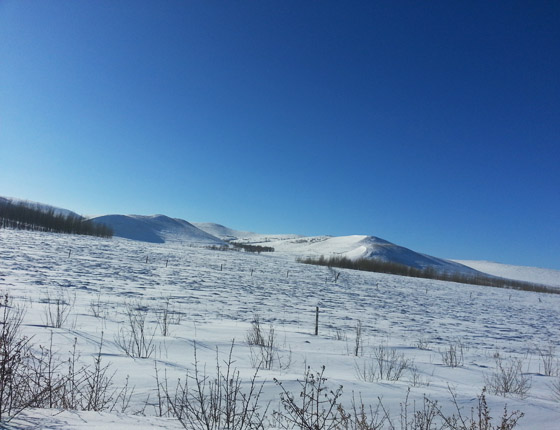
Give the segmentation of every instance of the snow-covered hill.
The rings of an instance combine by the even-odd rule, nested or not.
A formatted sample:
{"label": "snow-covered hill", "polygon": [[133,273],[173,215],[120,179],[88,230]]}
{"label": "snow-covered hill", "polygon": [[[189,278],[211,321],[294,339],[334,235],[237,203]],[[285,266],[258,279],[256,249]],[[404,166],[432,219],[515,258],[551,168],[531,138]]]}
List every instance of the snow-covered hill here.
{"label": "snow-covered hill", "polygon": [[139,215],[106,215],[92,218],[94,222],[101,223],[113,228],[115,236],[140,241],[155,243],[175,242],[186,243],[213,244],[224,244],[222,240],[203,231],[186,221],[181,219],[171,218],[164,215],[143,216]]}
{"label": "snow-covered hill", "polygon": [[309,256],[337,256],[355,259],[363,258],[368,259],[374,259],[401,264],[419,269],[432,268],[440,272],[459,273],[470,275],[478,274],[476,270],[455,262],[419,253],[377,237],[362,235],[332,237],[328,236],[302,237],[296,239],[274,240],[267,242],[268,246],[274,247],[277,252],[304,257]]}
{"label": "snow-covered hill", "polygon": [[551,269],[540,268],[536,267],[518,266],[486,261],[460,260],[452,260],[454,261],[482,272],[495,276],[511,279],[541,284],[560,288],[560,271]]}
{"label": "snow-covered hill", "polygon": [[241,231],[232,229],[223,225],[215,223],[199,223],[193,222],[192,224],[201,230],[206,232],[211,235],[227,241],[231,240],[246,239],[252,238],[256,234],[249,232]]}
{"label": "snow-covered hill", "polygon": [[421,269],[430,267],[441,272],[461,273],[468,275],[478,274],[476,270],[455,262],[419,253],[377,237],[362,235],[355,235],[335,237],[329,236],[317,236],[309,237],[297,235],[269,235],[234,230],[219,224],[205,223],[194,223],[199,228],[222,239],[273,247],[277,253],[294,257],[339,256],[355,259],[361,258],[372,259],[377,259],[388,262],[393,262]]}
{"label": "snow-covered hill", "polygon": [[215,223],[192,223],[197,227],[206,232],[221,239],[231,241],[236,241],[242,243],[267,243],[273,241],[275,241],[301,238],[305,236],[293,234],[264,234],[237,230]]}

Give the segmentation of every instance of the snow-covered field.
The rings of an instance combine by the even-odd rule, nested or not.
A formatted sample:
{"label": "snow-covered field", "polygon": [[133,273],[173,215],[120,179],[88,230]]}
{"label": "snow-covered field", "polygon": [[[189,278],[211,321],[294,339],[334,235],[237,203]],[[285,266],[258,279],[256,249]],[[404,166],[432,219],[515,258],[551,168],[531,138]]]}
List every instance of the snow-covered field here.
{"label": "snow-covered field", "polygon": [[[380,396],[387,411],[397,420],[410,387],[409,403],[419,402],[424,394],[440,403],[444,409],[452,410],[450,389],[457,393],[457,400],[467,415],[495,370],[497,353],[505,361],[518,359],[531,386],[526,397],[486,395],[494,417],[501,416],[505,402],[509,410],[521,410],[525,415],[516,429],[559,429],[560,404],[551,385],[558,382],[558,376],[545,376],[540,351],[554,351],[553,361],[558,367],[560,338],[560,296],[466,285],[372,273],[330,269],[300,264],[286,256],[212,250],[178,243],[156,244],[118,238],[108,239],[6,230],[0,230],[0,288],[26,307],[23,329],[36,346],[48,344],[51,336],[60,357],[67,358],[76,338],[81,362],[91,363],[103,335],[103,361],[112,365],[114,388],[123,387],[127,376],[134,391],[129,407],[123,413],[25,410],[16,421],[19,426],[33,428],[181,428],[180,422],[168,417],[157,417],[156,368],[160,377],[166,373],[170,385],[193,369],[195,345],[198,359],[211,372],[215,362],[216,348],[224,359],[234,339],[234,365],[247,381],[253,374],[257,350],[245,341],[255,315],[259,315],[265,329],[274,326],[277,349],[272,369],[261,369],[257,379],[264,382],[263,402],[271,401],[270,410],[279,409],[279,388],[272,379],[276,378],[296,394],[306,365],[317,371],[324,365],[328,385],[345,387],[342,401],[349,405],[353,393],[360,393],[365,403],[375,405]],[[127,306],[134,305],[148,310],[148,333],[154,333],[154,351],[149,358],[129,358],[119,346],[118,333],[125,327]],[[356,369],[366,369],[380,345],[395,351],[409,361],[409,367],[397,381],[374,378],[372,383],[359,378]],[[60,328],[47,327],[46,313],[57,297],[73,304],[68,318]],[[180,320],[170,326],[170,334],[163,336],[156,320],[167,303]],[[446,366],[444,356],[454,346],[459,353],[457,367]],[[355,357],[356,326],[362,325],[362,346]],[[314,337],[315,307],[320,307],[319,335]]]}

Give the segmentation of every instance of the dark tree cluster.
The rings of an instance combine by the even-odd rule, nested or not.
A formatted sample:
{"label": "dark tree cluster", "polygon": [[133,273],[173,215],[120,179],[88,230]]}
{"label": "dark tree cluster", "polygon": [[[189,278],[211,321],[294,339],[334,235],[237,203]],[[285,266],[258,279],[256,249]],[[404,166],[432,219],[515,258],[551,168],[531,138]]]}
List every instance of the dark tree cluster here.
{"label": "dark tree cluster", "polygon": [[301,263],[366,271],[384,273],[411,277],[433,279],[474,285],[478,285],[546,293],[560,294],[560,290],[543,285],[491,276],[486,276],[483,274],[472,276],[459,273],[440,272],[431,267],[420,269],[397,263],[373,259],[360,259],[352,260],[346,257],[331,257],[327,258],[321,256],[317,258],[310,257],[298,259]]}
{"label": "dark tree cluster", "polygon": [[103,224],[98,224],[79,216],[70,214],[66,215],[55,213],[54,209],[46,210],[37,209],[24,204],[15,204],[8,201],[0,201],[0,228],[9,228],[60,233],[88,235],[102,237],[113,237],[113,230],[109,227]]}
{"label": "dark tree cluster", "polygon": [[274,252],[274,248],[272,247],[255,245],[230,242],[235,248],[249,252],[259,253],[264,252]]}

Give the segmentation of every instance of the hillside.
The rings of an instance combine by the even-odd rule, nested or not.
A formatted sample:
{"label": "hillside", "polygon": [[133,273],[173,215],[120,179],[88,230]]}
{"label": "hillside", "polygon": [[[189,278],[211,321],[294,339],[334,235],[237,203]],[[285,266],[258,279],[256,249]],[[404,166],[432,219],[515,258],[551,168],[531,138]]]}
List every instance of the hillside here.
{"label": "hillside", "polygon": [[186,221],[181,219],[171,218],[164,215],[143,216],[139,215],[106,215],[92,218],[92,221],[104,224],[112,228],[115,236],[121,237],[133,240],[154,243],[163,243],[170,242],[191,244],[205,244],[216,245],[225,244],[222,240],[203,231]]}
{"label": "hillside", "polygon": [[499,263],[486,261],[460,260],[452,260],[454,261],[482,272],[495,276],[510,279],[541,284],[560,288],[560,271],[551,269],[540,268],[536,267],[518,266]]}
{"label": "hillside", "polygon": [[[284,239],[268,238],[264,243],[274,248],[277,253],[296,257],[337,256],[355,259],[365,258],[397,263],[419,269],[432,268],[440,272],[462,273],[468,275],[476,275],[477,271],[458,263],[416,252],[407,248],[392,243],[378,237],[361,235],[335,237],[327,236],[303,237]],[[252,242],[258,244],[262,242]]]}
{"label": "hillside", "polygon": [[301,238],[304,236],[293,234],[264,234],[237,230],[215,223],[192,223],[197,227],[206,232],[223,240],[232,241],[236,241],[242,243],[267,243],[272,241],[294,239]]}

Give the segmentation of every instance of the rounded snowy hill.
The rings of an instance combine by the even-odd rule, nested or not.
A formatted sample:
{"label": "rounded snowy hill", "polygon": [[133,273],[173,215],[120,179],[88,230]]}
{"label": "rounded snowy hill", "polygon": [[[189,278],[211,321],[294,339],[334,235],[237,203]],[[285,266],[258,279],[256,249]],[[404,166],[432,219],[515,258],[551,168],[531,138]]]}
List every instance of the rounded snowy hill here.
{"label": "rounded snowy hill", "polygon": [[[268,236],[265,244],[274,248],[276,252],[304,257],[310,256],[345,257],[354,260],[364,258],[396,263],[419,269],[431,268],[439,272],[454,273],[459,273],[467,275],[473,275],[480,274],[477,270],[455,262],[419,253],[377,237],[364,235],[350,235],[337,237],[327,236],[299,237],[284,239],[274,239]],[[252,242],[259,244],[256,240]]]}
{"label": "rounded snowy hill", "polygon": [[154,243],[177,242],[186,243],[213,244],[217,245],[224,244],[222,240],[198,228],[187,221],[162,215],[143,216],[139,215],[106,215],[92,218],[93,222],[104,224],[113,229],[116,236],[134,240]]}

